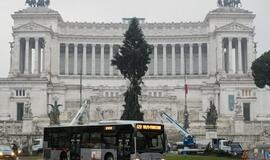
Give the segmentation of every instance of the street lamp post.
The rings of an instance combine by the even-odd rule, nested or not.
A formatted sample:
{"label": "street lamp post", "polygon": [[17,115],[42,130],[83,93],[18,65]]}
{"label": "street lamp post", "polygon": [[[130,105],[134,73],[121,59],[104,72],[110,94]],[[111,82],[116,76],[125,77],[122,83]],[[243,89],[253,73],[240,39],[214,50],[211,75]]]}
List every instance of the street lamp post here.
{"label": "street lamp post", "polygon": [[189,114],[187,108],[187,95],[188,91],[187,84],[187,79],[186,64],[186,59],[184,55],[184,65],[185,69],[184,67],[185,71],[185,97],[184,112],[184,128],[187,129],[189,128]]}

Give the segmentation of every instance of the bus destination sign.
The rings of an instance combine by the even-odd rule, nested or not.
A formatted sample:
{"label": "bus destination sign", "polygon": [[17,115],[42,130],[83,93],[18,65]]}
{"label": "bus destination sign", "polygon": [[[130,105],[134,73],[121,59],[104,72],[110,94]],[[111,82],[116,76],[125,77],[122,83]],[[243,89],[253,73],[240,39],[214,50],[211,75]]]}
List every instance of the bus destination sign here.
{"label": "bus destination sign", "polygon": [[105,126],[105,131],[110,131],[114,130],[114,127],[112,126]]}
{"label": "bus destination sign", "polygon": [[137,124],[136,127],[138,130],[161,130],[161,125],[157,125],[145,124]]}

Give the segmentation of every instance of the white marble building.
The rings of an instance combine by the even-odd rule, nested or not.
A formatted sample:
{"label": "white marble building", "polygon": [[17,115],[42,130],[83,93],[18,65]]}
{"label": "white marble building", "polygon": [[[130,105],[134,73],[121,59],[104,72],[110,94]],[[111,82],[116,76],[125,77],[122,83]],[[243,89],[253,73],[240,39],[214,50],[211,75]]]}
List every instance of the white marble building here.
{"label": "white marble building", "polygon": [[[260,136],[264,127],[270,119],[270,96],[269,91],[256,88],[252,79],[250,67],[256,56],[254,45],[255,28],[253,24],[255,14],[244,9],[220,7],[208,13],[203,21],[199,22],[148,23],[146,19],[139,19],[147,41],[154,46],[148,73],[144,79],[143,94],[141,100],[142,110],[145,114],[145,120],[152,121],[161,121],[158,117],[159,111],[164,110],[178,120],[183,122],[184,98],[184,71],[186,65],[189,92],[187,103],[191,124],[191,132],[200,136],[204,134],[204,121],[203,117],[209,106],[209,101],[213,100],[217,108],[219,116],[218,125],[218,132],[222,135],[233,135]],[[91,121],[103,119],[118,119],[123,109],[123,94],[126,89],[127,83],[115,68],[110,65],[110,61],[122,42],[124,33],[128,27],[128,19],[123,19],[123,23],[92,23],[70,22],[64,21],[58,12],[47,8],[27,8],[11,14],[14,21],[13,32],[14,42],[11,43],[11,50],[10,59],[11,63],[9,77],[0,79],[0,119],[11,119],[21,121],[25,104],[30,102],[34,117],[42,119],[47,118],[48,104],[52,104],[55,100],[64,105],[61,109],[61,121],[69,121],[73,114],[78,111],[80,100],[80,73],[82,73],[83,99],[91,99],[90,116]],[[251,126],[253,129],[245,130]],[[240,117],[236,123],[236,117]]]}

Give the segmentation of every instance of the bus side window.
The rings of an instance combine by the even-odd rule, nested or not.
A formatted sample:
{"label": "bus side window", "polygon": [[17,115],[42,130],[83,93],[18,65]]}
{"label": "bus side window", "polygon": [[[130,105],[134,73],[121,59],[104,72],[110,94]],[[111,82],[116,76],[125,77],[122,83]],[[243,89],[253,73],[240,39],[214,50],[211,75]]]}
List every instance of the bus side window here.
{"label": "bus side window", "polygon": [[93,133],[91,133],[90,138],[91,148],[98,149],[102,148],[101,147],[101,133],[95,132]]}
{"label": "bus side window", "polygon": [[87,148],[91,147],[90,140],[90,134],[86,132],[82,134],[81,145],[82,148]]}
{"label": "bus side window", "polygon": [[103,140],[103,144],[102,148],[108,149],[111,148],[117,148],[116,143],[116,137],[105,137],[104,135]]}

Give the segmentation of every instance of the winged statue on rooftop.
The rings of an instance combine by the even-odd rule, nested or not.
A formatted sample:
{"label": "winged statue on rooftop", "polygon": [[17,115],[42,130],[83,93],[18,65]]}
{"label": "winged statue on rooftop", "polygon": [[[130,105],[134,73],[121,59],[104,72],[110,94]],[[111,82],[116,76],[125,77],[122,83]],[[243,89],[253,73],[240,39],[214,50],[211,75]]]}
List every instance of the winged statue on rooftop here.
{"label": "winged statue on rooftop", "polygon": [[26,0],[25,3],[27,6],[32,7],[48,7],[50,4],[50,0]]}
{"label": "winged statue on rooftop", "polygon": [[227,7],[234,8],[238,8],[242,7],[242,5],[241,0],[218,0],[217,4],[218,4],[219,7]]}

